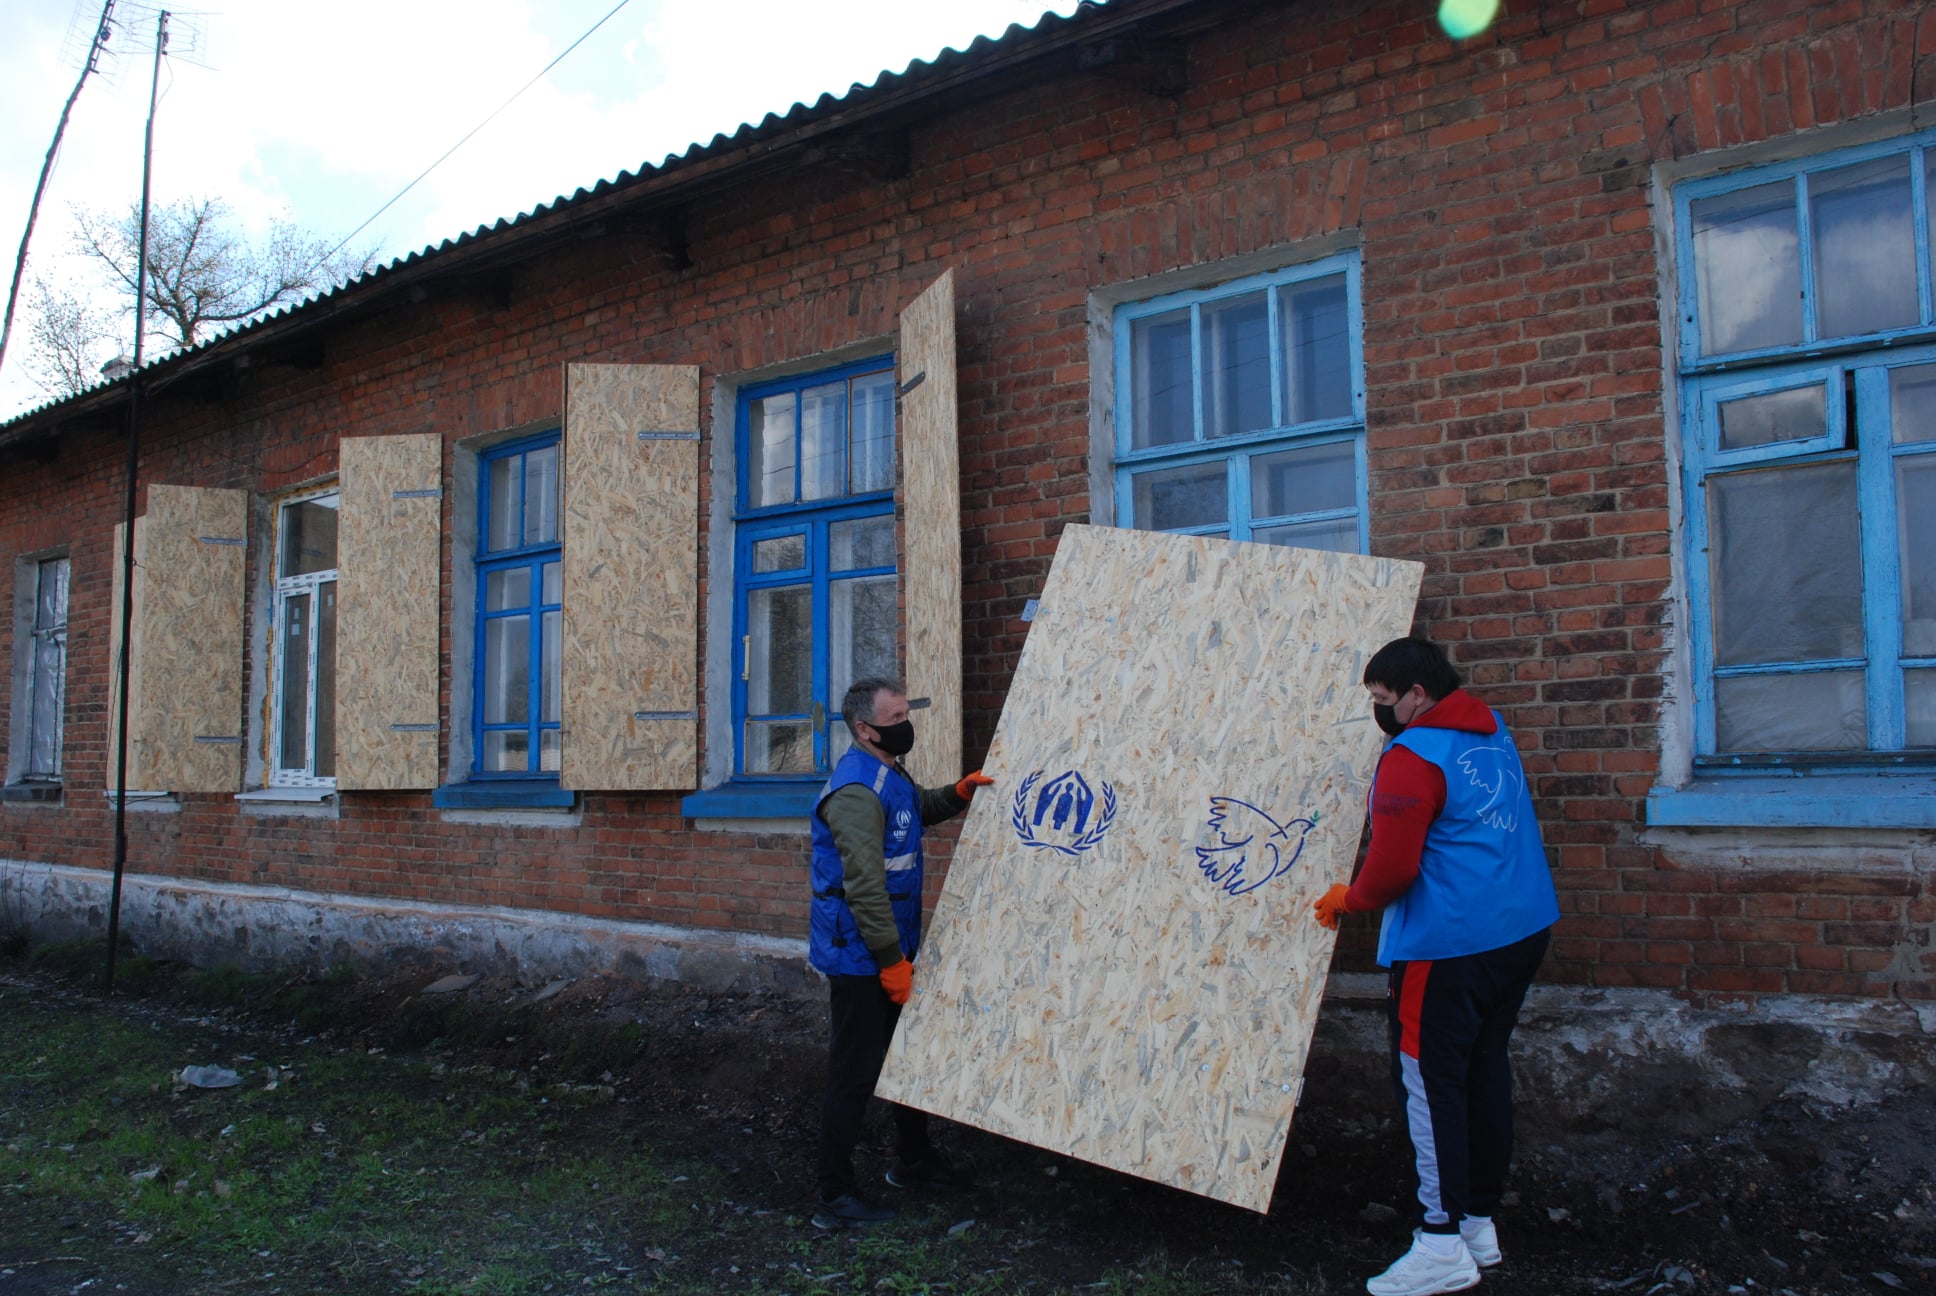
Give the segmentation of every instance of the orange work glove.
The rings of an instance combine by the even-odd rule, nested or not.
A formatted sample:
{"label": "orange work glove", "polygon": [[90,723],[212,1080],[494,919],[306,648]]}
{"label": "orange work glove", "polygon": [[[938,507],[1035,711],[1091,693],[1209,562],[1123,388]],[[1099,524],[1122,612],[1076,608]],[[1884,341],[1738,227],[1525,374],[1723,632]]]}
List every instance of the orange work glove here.
{"label": "orange work glove", "polygon": [[975,790],[979,787],[992,785],[993,780],[979,769],[963,777],[954,787],[955,794],[964,800],[972,800]]}
{"label": "orange work glove", "polygon": [[891,1001],[897,1005],[905,1005],[910,997],[912,988],[912,961],[905,959],[891,966],[880,970],[879,978]]}
{"label": "orange work glove", "polygon": [[1348,888],[1346,884],[1336,883],[1314,902],[1314,910],[1317,921],[1326,928],[1336,930],[1341,915],[1351,912],[1346,899]]}

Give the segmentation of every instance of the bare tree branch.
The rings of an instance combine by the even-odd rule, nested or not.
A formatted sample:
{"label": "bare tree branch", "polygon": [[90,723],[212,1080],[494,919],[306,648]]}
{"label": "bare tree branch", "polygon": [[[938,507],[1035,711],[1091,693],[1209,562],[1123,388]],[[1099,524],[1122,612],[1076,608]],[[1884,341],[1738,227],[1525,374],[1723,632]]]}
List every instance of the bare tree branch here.
{"label": "bare tree branch", "polygon": [[30,371],[41,388],[61,397],[77,394],[100,381],[103,358],[112,355],[116,330],[109,314],[82,296],[37,277],[33,281],[32,321],[29,328]]}

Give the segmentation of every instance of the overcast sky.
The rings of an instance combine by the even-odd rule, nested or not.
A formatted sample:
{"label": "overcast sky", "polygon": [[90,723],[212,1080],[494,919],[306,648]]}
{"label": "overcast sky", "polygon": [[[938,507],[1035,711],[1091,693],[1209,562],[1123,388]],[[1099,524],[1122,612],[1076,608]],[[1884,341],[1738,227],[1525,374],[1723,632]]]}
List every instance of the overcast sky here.
{"label": "overcast sky", "polygon": [[[616,6],[619,0],[338,0],[325,6],[278,0],[227,0],[222,12],[175,10],[156,123],[154,201],[217,196],[253,231],[282,216],[332,240],[346,236]],[[358,237],[354,247],[376,246],[384,262],[684,150],[826,92],[837,94],[974,38],[1075,8],[1074,0],[633,0]],[[33,233],[29,275],[73,278],[72,209],[122,210],[137,200],[157,9],[118,2],[110,58],[81,92]],[[9,281],[34,188],[62,107],[78,76],[103,0],[0,0],[0,282]],[[51,398],[29,378],[29,292],[24,288],[0,378],[0,421]]]}

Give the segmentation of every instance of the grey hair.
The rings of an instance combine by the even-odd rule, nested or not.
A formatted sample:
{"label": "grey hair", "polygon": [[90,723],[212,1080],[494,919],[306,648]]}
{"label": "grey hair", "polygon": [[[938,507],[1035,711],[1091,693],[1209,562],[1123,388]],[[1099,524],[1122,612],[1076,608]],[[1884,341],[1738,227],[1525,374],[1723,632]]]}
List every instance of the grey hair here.
{"label": "grey hair", "polygon": [[872,725],[875,712],[875,699],[881,691],[905,696],[905,684],[892,676],[871,676],[856,681],[848,688],[842,699],[840,713],[851,734],[856,721]]}

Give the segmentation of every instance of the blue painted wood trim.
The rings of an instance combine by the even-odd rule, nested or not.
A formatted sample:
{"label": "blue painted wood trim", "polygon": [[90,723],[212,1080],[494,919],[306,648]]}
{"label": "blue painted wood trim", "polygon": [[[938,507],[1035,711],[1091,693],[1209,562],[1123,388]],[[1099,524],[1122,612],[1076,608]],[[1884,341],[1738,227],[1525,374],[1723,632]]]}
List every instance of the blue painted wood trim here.
{"label": "blue painted wood trim", "polygon": [[785,781],[731,783],[691,794],[682,799],[681,814],[689,818],[744,818],[801,819],[809,816],[825,780],[799,782]]}
{"label": "blue painted wood trim", "polygon": [[572,808],[576,803],[576,792],[562,789],[554,777],[547,779],[490,779],[446,785],[432,791],[432,805],[442,809],[529,809]]}
{"label": "blue painted wood trim", "polygon": [[1651,827],[1783,827],[1936,829],[1936,776],[1839,774],[1830,776],[1780,775],[1702,779],[1682,789],[1654,788],[1646,799],[1646,823]]}

